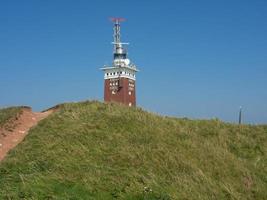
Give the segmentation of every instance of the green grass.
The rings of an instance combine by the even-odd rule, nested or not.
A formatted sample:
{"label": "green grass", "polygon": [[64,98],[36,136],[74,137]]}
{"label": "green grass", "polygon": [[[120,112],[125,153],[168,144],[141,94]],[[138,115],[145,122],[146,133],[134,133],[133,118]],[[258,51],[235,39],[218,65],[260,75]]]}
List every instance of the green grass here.
{"label": "green grass", "polygon": [[4,125],[6,122],[13,118],[14,118],[20,114],[22,110],[22,107],[8,107],[10,108],[6,108],[0,109],[0,126]]}
{"label": "green grass", "polygon": [[144,111],[138,108],[130,108],[113,104],[105,104],[97,102],[68,103],[60,106],[58,111],[39,123],[39,125],[32,129],[24,141],[13,150],[0,165],[0,199],[129,199],[133,200],[142,199],[191,199],[267,199],[267,158],[266,154],[267,146],[267,126],[235,125],[215,120],[196,120],[180,119],[158,116]]}
{"label": "green grass", "polygon": [[22,108],[24,107],[8,107],[10,108],[6,108],[0,109],[0,128],[2,128],[6,130],[11,131],[13,130],[15,125],[11,123],[7,123],[9,122],[16,119],[22,112]]}

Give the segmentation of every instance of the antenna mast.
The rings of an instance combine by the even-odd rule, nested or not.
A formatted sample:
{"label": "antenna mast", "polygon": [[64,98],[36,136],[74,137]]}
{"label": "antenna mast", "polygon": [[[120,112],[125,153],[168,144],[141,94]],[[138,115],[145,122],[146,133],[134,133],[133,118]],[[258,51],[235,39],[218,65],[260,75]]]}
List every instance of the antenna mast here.
{"label": "antenna mast", "polygon": [[122,43],[121,40],[120,26],[121,22],[125,21],[125,19],[123,18],[111,18],[111,20],[114,24],[114,28],[113,29],[114,33],[113,35],[114,41],[112,43],[114,46],[114,51],[113,49],[114,56],[114,60],[117,59],[126,59],[126,51],[123,47],[124,44],[129,44],[127,43]]}

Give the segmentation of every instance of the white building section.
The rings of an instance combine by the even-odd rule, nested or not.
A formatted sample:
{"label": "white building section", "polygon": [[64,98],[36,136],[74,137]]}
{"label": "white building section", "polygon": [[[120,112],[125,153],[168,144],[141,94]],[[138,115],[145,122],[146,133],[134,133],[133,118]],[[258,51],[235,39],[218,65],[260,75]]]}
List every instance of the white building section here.
{"label": "white building section", "polygon": [[[102,68],[101,69],[105,72],[104,77],[104,79],[121,78],[119,77],[131,79],[134,80],[136,80],[136,75],[134,74],[140,70],[137,70],[135,66],[133,65],[125,65],[127,64],[121,65],[117,65],[117,67],[114,63],[113,67],[105,66]],[[128,58],[127,60],[129,60]]]}

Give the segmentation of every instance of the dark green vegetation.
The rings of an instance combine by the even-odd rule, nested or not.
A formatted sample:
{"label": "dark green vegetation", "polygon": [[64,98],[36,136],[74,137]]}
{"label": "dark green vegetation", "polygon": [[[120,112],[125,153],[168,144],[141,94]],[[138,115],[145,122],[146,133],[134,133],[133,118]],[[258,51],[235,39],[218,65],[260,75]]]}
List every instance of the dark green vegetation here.
{"label": "dark green vegetation", "polygon": [[137,108],[130,108],[113,104],[106,104],[95,102],[85,102],[81,103],[60,105],[58,111],[39,123],[39,125],[32,129],[24,141],[13,150],[0,165],[0,199],[133,199],[243,199],[267,199],[267,158],[266,154],[267,146],[267,127],[246,125],[240,126],[222,122],[217,120],[192,120],[163,117],[148,113]]}
{"label": "dark green vegetation", "polygon": [[12,126],[14,125],[7,123],[10,121],[15,120],[22,112],[22,108],[24,107],[12,107],[8,108],[0,109],[0,127],[1,127],[9,131],[12,131],[14,127]]}
{"label": "dark green vegetation", "polygon": [[0,126],[4,125],[7,121],[13,118],[14,118],[21,113],[23,107],[12,107],[8,108],[0,109]]}

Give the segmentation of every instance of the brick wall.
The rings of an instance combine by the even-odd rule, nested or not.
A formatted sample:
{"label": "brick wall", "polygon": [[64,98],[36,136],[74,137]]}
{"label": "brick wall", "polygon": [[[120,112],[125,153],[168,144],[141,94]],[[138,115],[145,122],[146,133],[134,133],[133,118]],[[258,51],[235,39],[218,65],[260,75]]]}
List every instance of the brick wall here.
{"label": "brick wall", "polygon": [[136,94],[135,81],[127,78],[118,78],[116,79],[106,79],[104,85],[104,100],[107,102],[112,102],[112,101],[124,104],[130,106],[136,106]]}

